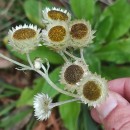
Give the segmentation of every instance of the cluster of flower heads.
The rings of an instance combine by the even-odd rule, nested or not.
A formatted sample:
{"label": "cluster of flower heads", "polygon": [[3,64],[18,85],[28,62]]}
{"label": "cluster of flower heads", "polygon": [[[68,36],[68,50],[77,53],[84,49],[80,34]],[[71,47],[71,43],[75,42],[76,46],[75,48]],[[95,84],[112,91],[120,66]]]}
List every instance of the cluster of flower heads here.
{"label": "cluster of flower heads", "polygon": [[71,14],[66,10],[65,10],[54,8],[51,9],[47,8],[44,10],[43,11],[43,18],[44,16],[43,23],[44,21],[47,25],[47,28],[44,30],[43,31],[42,35],[46,45],[50,47],[55,50],[59,51],[64,49],[68,47],[72,47],[76,49],[79,48],[88,46],[88,44],[92,43],[92,39],[94,38],[93,34],[96,32],[92,30],[91,27],[90,23],[82,19],[83,20],[75,20],[71,21]]}
{"label": "cluster of flower heads", "polygon": [[[38,29],[37,26],[30,25],[16,26],[16,28],[11,28],[13,29],[9,31],[9,42],[11,46],[12,46],[14,50],[24,54],[24,53],[28,54],[31,51],[35,49],[40,45],[41,47],[40,41],[43,41],[43,44],[52,49],[58,52],[66,52],[66,48],[69,48],[80,49],[88,46],[92,41],[93,40],[95,31],[92,30],[89,22],[85,20],[71,20],[71,14],[66,10],[55,8],[50,9],[46,7],[43,11],[43,23],[47,26],[42,30]],[[107,81],[96,74],[91,73],[91,72],[88,67],[82,56],[82,58],[74,58],[74,60],[64,60],[66,61],[61,70],[60,77],[60,83],[65,85],[64,86],[64,91],[75,96],[73,96],[76,100],[80,100],[82,103],[87,104],[90,106],[94,106],[94,107],[98,105],[103,101],[104,101],[106,97],[108,92]],[[61,103],[52,103],[52,99],[45,94],[41,93],[35,96],[34,101],[35,116],[40,120],[42,120],[46,119],[50,116],[52,108],[59,105],[64,103]],[[42,66],[45,71],[44,65],[43,67],[41,59],[37,59],[34,61],[34,65],[35,69],[41,69]],[[75,56],[69,53],[67,54],[71,57],[75,57]],[[67,101],[63,102],[66,103],[71,101]]]}
{"label": "cluster of flower heads", "polygon": [[43,44],[57,51],[60,51],[69,47],[72,47],[76,49],[88,46],[88,44],[92,43],[92,39],[94,38],[93,34],[96,32],[92,30],[91,27],[90,23],[82,19],[83,20],[75,20],[71,21],[71,14],[66,10],[59,9],[55,8],[49,9],[50,8],[45,8],[45,10],[43,10],[43,21],[46,25],[46,28],[42,30],[42,32],[39,31],[41,30],[36,27],[38,26],[28,25],[24,25],[16,26],[16,28],[11,28],[13,29],[9,31],[9,40],[10,44],[14,49],[14,50],[18,51],[22,53],[28,53],[33,50],[38,46],[40,45],[39,42],[42,41],[45,43]]}
{"label": "cluster of flower heads", "polygon": [[66,91],[70,91],[72,93],[76,93],[81,101],[85,104],[88,104],[88,106],[94,106],[94,107],[101,103],[105,98],[107,94],[107,83],[105,79],[100,76],[99,76],[95,73],[96,74],[92,74],[89,70],[88,67],[83,61],[77,60],[75,62],[71,63],[65,63],[62,69],[60,77],[60,83],[65,85],[65,89]]}

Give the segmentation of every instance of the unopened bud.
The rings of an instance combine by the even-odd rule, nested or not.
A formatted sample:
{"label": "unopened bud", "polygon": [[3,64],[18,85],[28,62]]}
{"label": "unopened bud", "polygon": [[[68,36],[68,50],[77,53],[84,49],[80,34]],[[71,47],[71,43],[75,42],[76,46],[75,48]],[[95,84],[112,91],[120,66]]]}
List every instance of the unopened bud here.
{"label": "unopened bud", "polygon": [[42,62],[41,58],[36,58],[34,62],[34,65],[35,69],[40,69],[42,66]]}

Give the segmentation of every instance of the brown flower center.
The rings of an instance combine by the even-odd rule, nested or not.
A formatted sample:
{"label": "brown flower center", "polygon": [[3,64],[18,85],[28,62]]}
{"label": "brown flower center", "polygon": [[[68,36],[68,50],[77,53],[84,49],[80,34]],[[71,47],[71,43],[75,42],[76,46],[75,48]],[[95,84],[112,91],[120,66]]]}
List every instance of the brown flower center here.
{"label": "brown flower center", "polygon": [[53,10],[52,10],[48,12],[48,15],[51,19],[56,20],[64,20],[62,21],[68,20],[68,16],[64,13],[59,11]]}
{"label": "brown flower center", "polygon": [[48,35],[50,39],[54,42],[59,42],[63,41],[65,36],[66,36],[66,31],[64,27],[62,26],[55,26],[53,27],[49,30],[49,31]]}
{"label": "brown flower center", "polygon": [[28,28],[23,28],[21,29],[20,29],[14,32],[13,37],[14,39],[18,40],[22,40],[29,39],[35,37],[36,33],[36,31],[32,29]]}
{"label": "brown flower center", "polygon": [[78,24],[74,24],[71,29],[70,33],[72,37],[73,38],[77,39],[81,39],[87,35],[88,31],[88,29],[86,25],[82,23],[76,23]]}
{"label": "brown flower center", "polygon": [[100,85],[93,81],[88,81],[83,87],[83,94],[85,97],[86,98],[91,101],[96,101],[98,98],[99,100],[99,98],[101,95],[101,90],[99,86]]}
{"label": "brown flower center", "polygon": [[82,68],[80,66],[76,65],[71,65],[65,70],[64,77],[67,83],[74,85],[75,84],[80,81],[80,80],[82,77],[84,72]]}

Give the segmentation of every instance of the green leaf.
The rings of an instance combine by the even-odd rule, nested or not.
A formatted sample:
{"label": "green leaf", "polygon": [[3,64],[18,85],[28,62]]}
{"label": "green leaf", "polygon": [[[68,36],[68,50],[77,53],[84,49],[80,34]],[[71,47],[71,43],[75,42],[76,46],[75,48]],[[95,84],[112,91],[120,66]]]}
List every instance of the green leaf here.
{"label": "green leaf", "polygon": [[90,114],[90,111],[88,107],[86,106],[88,105],[82,105],[81,109],[82,107],[81,112],[79,118],[78,125],[79,123],[79,130],[99,130],[99,126],[92,118]]}
{"label": "green leaf", "polygon": [[89,68],[94,74],[95,72],[99,74],[101,73],[101,65],[100,61],[94,54],[90,53],[91,54],[86,53],[84,56],[87,64],[89,65]]}
{"label": "green leaf", "polygon": [[11,109],[15,107],[16,103],[15,102],[11,102],[13,103],[10,103],[6,105],[5,104],[2,110],[0,110],[0,116],[2,116],[9,113]]}
{"label": "green leaf", "polygon": [[0,98],[6,98],[12,96],[18,95],[20,93],[15,91],[14,92],[12,91],[4,90],[4,91],[1,95],[0,93]]}
{"label": "green leaf", "polygon": [[[61,85],[59,81],[59,77],[61,69],[61,67],[59,67],[55,69],[49,76],[52,82],[56,85],[62,89],[63,89],[63,85]],[[42,89],[42,91],[43,93],[47,93],[50,97],[54,97],[58,94],[60,93],[54,89],[46,82],[45,83]]]}
{"label": "green leaf", "polygon": [[[30,57],[32,61],[36,58],[38,57],[42,59],[44,62],[46,58],[47,59],[48,59],[49,62],[53,64],[60,64],[64,62],[61,56],[57,53],[51,50],[45,46],[40,46],[42,47],[39,47],[35,50],[30,53]],[[27,62],[27,59],[25,54],[21,54],[15,51],[12,51],[12,46],[11,48],[8,44],[7,47],[10,52],[11,51],[12,54],[17,57],[21,59],[22,59],[22,60]]]}
{"label": "green leaf", "polygon": [[79,19],[83,18],[87,20],[90,20],[90,22],[93,18],[95,10],[95,1],[93,0],[70,0],[70,5],[73,12],[75,16]]}
{"label": "green leaf", "polygon": [[0,81],[1,88],[9,90],[15,92],[19,92],[19,93],[23,90],[19,88],[11,85],[4,82]]}
{"label": "green leaf", "polygon": [[93,19],[93,23],[94,27],[98,25],[100,19],[101,13],[102,15],[102,10],[100,5],[99,4],[95,4],[95,13]]}
{"label": "green leaf", "polygon": [[[60,114],[65,126],[68,130],[77,130],[77,123],[80,111],[80,103],[75,102],[71,102],[73,103],[70,103],[59,106]],[[60,95],[60,96],[59,100],[62,101],[72,99],[69,97],[64,95]]]}
{"label": "green leaf", "polygon": [[[113,25],[108,37],[108,40],[111,40],[116,39],[122,36],[126,33],[127,33],[130,27],[130,22],[127,21],[130,21],[130,14],[129,16],[130,10],[130,5],[127,0],[117,0],[116,2],[107,8],[106,9],[103,13],[102,16],[102,18],[106,17],[104,18],[108,17],[108,16],[113,18]],[[105,27],[104,30],[106,31]],[[120,10],[122,9],[123,11]]]}
{"label": "green leaf", "polygon": [[96,29],[97,30],[96,33],[96,41],[100,42],[101,43],[105,42],[106,37],[108,36],[112,27],[113,23],[113,18],[109,16],[106,17],[102,20],[100,21]]}
{"label": "green leaf", "polygon": [[25,88],[21,94],[21,95],[17,102],[16,106],[18,107],[28,105],[32,105],[33,103],[34,94],[35,95],[38,93],[40,93],[42,89],[42,87],[44,84],[44,79],[43,78],[39,78],[34,81],[33,89],[27,88]]}
{"label": "green leaf", "polygon": [[130,62],[130,56],[129,58],[130,52],[130,39],[124,39],[120,40],[114,41],[104,46],[94,54],[101,60],[112,62],[119,63],[117,64],[121,63],[125,63]]}
{"label": "green leaf", "polygon": [[15,114],[11,114],[4,118],[0,120],[0,128],[5,128],[5,130],[7,130],[13,126],[18,123],[22,120],[31,112],[33,111],[29,109],[24,110],[26,109],[23,110],[25,111],[18,112]]}
{"label": "green leaf", "polygon": [[32,129],[36,128],[37,122],[39,122],[35,120],[37,119],[33,116],[29,121],[26,127],[26,130],[34,130]]}
{"label": "green leaf", "polygon": [[102,69],[102,76],[103,76],[110,80],[113,79],[125,77],[129,77],[130,75],[130,67],[122,66],[103,66]]}
{"label": "green leaf", "polygon": [[23,6],[24,6],[25,13],[26,15],[32,23],[36,24],[42,27],[44,26],[42,22],[42,9],[43,9],[47,6],[51,6],[50,2],[48,0],[44,0],[44,2],[39,1],[35,0],[27,0],[25,1]]}

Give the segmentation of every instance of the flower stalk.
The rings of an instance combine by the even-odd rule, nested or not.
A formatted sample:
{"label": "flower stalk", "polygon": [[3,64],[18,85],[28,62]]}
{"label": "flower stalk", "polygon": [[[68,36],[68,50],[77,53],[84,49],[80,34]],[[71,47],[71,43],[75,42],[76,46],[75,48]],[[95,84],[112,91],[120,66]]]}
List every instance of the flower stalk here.
{"label": "flower stalk", "polygon": [[58,106],[72,102],[80,100],[81,99],[75,99],[77,98],[73,99],[72,99],[64,101],[53,103],[51,103],[49,108],[51,109]]}
{"label": "flower stalk", "polygon": [[35,70],[34,68],[34,72],[35,71],[41,75],[48,83],[50,86],[59,92],[66,95],[73,97],[78,98],[78,95],[76,94],[71,93],[61,89],[56,85],[52,82],[48,76],[49,75],[47,75],[41,71],[39,70]]}
{"label": "flower stalk", "polygon": [[26,53],[26,55],[28,62],[32,69],[33,67],[34,69],[34,66],[30,58],[30,57],[29,53]]}
{"label": "flower stalk", "polygon": [[30,69],[28,70],[32,69],[28,66],[16,61],[12,59],[7,57],[0,53],[0,57],[13,63],[17,65],[22,67],[23,68]]}

